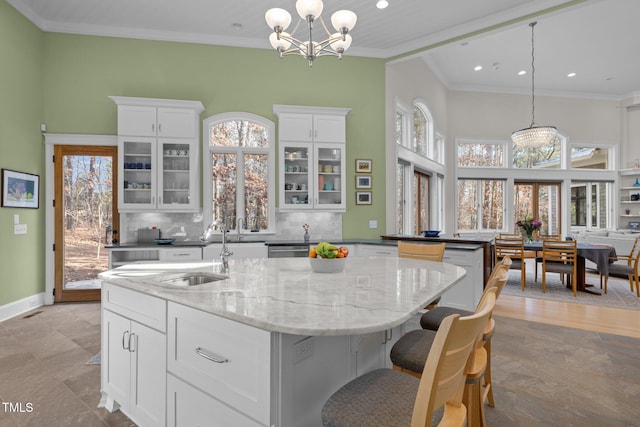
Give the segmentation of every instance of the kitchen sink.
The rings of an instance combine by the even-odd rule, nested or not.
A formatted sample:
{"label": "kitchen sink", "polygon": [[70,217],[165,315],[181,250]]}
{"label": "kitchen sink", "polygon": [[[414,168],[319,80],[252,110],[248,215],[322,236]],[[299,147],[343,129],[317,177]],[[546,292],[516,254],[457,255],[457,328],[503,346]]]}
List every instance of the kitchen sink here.
{"label": "kitchen sink", "polygon": [[168,276],[167,278],[160,280],[160,283],[170,285],[183,287],[194,286],[226,279],[226,276],[203,272],[196,272],[192,273],[182,273]]}

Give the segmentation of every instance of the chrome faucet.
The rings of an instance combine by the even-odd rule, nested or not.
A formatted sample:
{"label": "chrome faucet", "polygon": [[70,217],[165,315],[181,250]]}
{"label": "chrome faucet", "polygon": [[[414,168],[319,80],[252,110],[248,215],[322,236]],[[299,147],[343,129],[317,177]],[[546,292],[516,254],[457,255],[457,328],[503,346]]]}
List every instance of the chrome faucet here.
{"label": "chrome faucet", "polygon": [[239,243],[243,235],[243,228],[247,227],[246,226],[246,222],[244,217],[238,217],[236,222],[237,228],[237,240]]}
{"label": "chrome faucet", "polygon": [[209,241],[216,226],[219,227],[222,233],[222,247],[220,255],[220,258],[222,262],[222,273],[229,273],[228,257],[234,254],[228,249],[227,242],[227,229],[223,220],[214,220],[205,230],[200,237],[200,241]]}

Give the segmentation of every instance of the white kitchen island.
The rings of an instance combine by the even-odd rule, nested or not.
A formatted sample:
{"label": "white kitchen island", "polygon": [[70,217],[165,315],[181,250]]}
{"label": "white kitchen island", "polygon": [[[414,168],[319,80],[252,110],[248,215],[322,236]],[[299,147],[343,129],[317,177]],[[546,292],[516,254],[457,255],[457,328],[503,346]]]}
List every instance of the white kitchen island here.
{"label": "white kitchen island", "polygon": [[163,263],[133,264],[103,273],[102,405],[111,410],[119,408],[140,425],[192,426],[320,426],[320,409],[328,397],[343,384],[369,370],[389,365],[389,349],[407,328],[406,323],[427,304],[463,278],[467,271],[451,264],[390,257],[372,258],[349,257],[344,272],[335,274],[312,273],[307,258],[288,258],[231,260],[229,273],[221,280],[186,288],[161,283],[173,274],[185,272],[217,272],[219,266],[209,263]]}

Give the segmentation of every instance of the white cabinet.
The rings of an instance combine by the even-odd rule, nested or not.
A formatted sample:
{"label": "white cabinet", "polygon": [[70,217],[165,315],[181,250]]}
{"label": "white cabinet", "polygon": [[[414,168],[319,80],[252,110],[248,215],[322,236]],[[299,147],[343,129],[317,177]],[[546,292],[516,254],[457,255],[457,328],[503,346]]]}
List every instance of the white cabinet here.
{"label": "white cabinet", "polygon": [[118,207],[121,212],[162,210],[176,212],[193,212],[199,208],[199,115],[203,108],[201,102],[120,97],[111,97],[118,105]]}
{"label": "white cabinet", "polygon": [[625,169],[620,171],[620,211],[619,213],[620,219],[618,227],[622,229],[631,229],[638,230],[640,227],[640,169]]}
{"label": "white cabinet", "polygon": [[[271,426],[271,333],[263,330],[174,303],[168,302],[168,372],[185,384],[181,386],[172,379],[170,383],[174,385],[169,393],[182,395],[177,402],[169,402],[170,426],[173,419],[182,418],[171,414],[184,412],[189,410],[186,402],[193,400],[207,401],[218,407],[227,407],[226,417],[236,416],[232,419],[251,418],[255,425]],[[220,425],[252,425],[239,423],[227,424],[221,421]],[[229,302],[233,301],[233,291],[229,291]],[[228,297],[221,294],[219,298]]]}
{"label": "white cabinet", "polygon": [[143,426],[165,426],[166,388],[166,303],[162,300],[105,283],[103,285],[101,386],[102,396],[100,405],[111,411],[120,409],[137,424]]}
{"label": "white cabinet", "polygon": [[344,143],[346,131],[345,114],[332,114],[331,109],[323,111],[314,108],[315,114],[294,112],[295,113],[281,113],[279,116],[279,141],[306,142],[325,142]]}
{"label": "white cabinet", "polygon": [[469,311],[474,311],[479,301],[484,289],[483,276],[483,251],[480,246],[475,249],[460,249],[446,248],[444,253],[443,262],[459,266],[465,268],[467,272],[466,276],[443,294],[439,305],[452,307]]}
{"label": "white cabinet", "polygon": [[279,201],[280,210],[306,210],[315,209],[344,211],[346,207],[345,170],[346,148],[346,115],[350,110],[346,109],[322,108],[274,105],[274,111],[279,117]]}
{"label": "white cabinet", "polygon": [[108,249],[109,253],[109,270],[117,267],[135,262],[144,261],[150,262],[155,261],[175,262],[186,261],[198,261],[202,260],[203,248],[198,246],[194,247],[176,246],[166,245],[168,246],[160,246],[152,248],[120,247],[113,247]]}
{"label": "white cabinet", "polygon": [[[268,258],[268,248],[264,242],[246,242],[244,243],[227,243],[229,250],[233,253],[229,259],[265,258]],[[222,247],[222,243],[213,243],[203,248],[202,259],[208,262],[219,259]]]}

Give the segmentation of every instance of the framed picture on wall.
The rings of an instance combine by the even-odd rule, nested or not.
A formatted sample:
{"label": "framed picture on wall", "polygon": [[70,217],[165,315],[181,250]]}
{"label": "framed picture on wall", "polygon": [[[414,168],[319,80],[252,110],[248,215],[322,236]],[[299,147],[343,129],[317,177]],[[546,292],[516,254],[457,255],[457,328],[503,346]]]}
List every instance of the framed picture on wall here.
{"label": "framed picture on wall", "polygon": [[356,159],[356,173],[371,173],[372,171],[372,160],[368,159]]}
{"label": "framed picture on wall", "polygon": [[356,192],[356,204],[359,205],[368,205],[372,204],[372,192],[368,191],[364,191],[366,192]]}
{"label": "framed picture on wall", "polygon": [[2,188],[1,207],[30,208],[36,209],[39,208],[39,175],[30,174],[2,168]]}
{"label": "framed picture on wall", "polygon": [[372,187],[371,180],[371,176],[369,175],[362,175],[358,176],[357,174],[356,179],[356,188],[359,189],[371,189]]}

